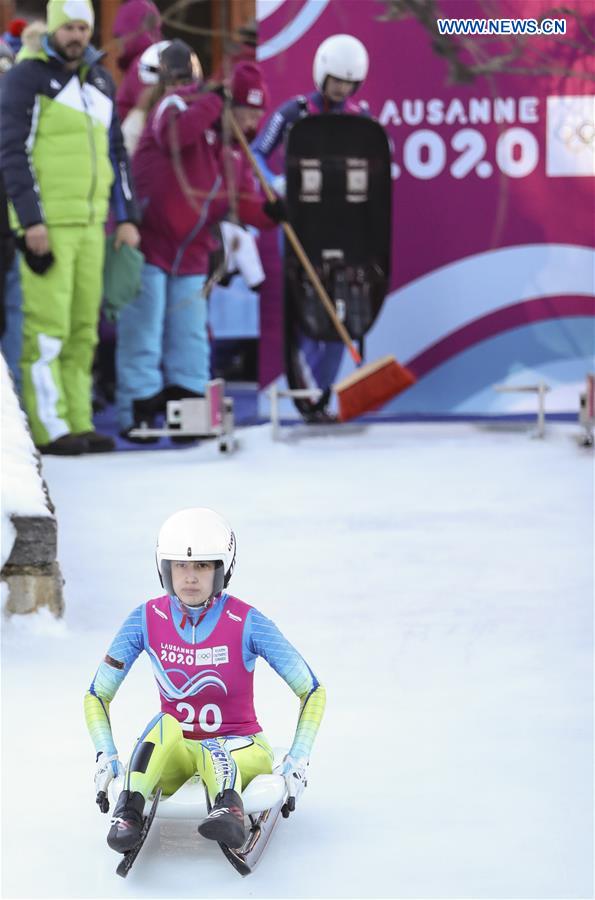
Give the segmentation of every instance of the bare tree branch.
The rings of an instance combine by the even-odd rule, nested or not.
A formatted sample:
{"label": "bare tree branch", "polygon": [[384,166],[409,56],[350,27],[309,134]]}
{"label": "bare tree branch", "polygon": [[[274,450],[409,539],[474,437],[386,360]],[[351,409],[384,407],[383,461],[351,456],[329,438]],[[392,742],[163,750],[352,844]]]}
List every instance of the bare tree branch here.
{"label": "bare tree branch", "polygon": [[[436,20],[447,16],[437,0],[382,0],[386,11],[378,18],[382,21],[397,21],[414,17],[430,35],[432,50],[446,60],[450,83],[470,83],[478,77],[500,72],[509,74],[571,76],[587,81],[595,81],[595,71],[577,71],[577,61],[590,59],[590,50],[574,38],[564,35],[556,35],[557,46],[573,52],[572,63],[566,67],[557,60],[548,62],[548,56],[523,35],[508,36],[473,36],[440,34]],[[589,43],[595,44],[595,34],[590,30],[583,14],[571,5],[551,6],[538,19],[565,17],[574,22]],[[498,7],[490,0],[480,0],[484,18],[498,17]],[[507,51],[498,53],[493,50],[495,43],[507,45]],[[466,61],[465,56],[470,57],[472,61]]]}

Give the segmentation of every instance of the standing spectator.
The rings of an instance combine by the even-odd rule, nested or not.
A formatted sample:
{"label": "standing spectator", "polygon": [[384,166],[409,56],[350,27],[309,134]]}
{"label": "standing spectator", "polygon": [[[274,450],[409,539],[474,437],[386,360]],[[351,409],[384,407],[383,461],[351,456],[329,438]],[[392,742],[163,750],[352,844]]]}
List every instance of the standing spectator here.
{"label": "standing spectator", "polygon": [[[22,351],[23,325],[23,309],[19,257],[15,250],[15,242],[8,216],[8,202],[2,181],[2,206],[0,214],[2,221],[2,248],[4,252],[2,260],[3,299],[3,324],[1,346],[3,355],[13,378],[16,390],[20,394],[22,390],[20,363]],[[23,20],[14,20],[9,26],[8,33],[13,33],[13,40],[6,43],[0,39],[0,79],[15,63],[15,54],[20,54],[25,49],[37,49],[41,38],[47,29],[44,21],[35,20],[28,24]],[[14,23],[18,23],[18,28],[14,28]]]}
{"label": "standing spectator", "polygon": [[21,48],[22,44],[21,34],[27,25],[27,20],[23,18],[13,18],[8,24],[5,32],[0,36],[0,40],[9,47],[13,57],[16,57]]}
{"label": "standing spectator", "polygon": [[[273,174],[268,165],[269,158],[282,143],[294,123],[304,116],[323,114],[340,114],[369,115],[368,104],[354,101],[351,96],[358,91],[367,76],[369,63],[367,50],[358,38],[348,34],[335,34],[324,40],[317,50],[313,61],[313,78],[317,90],[307,95],[292,97],[275,110],[253,144],[254,153],[271,185],[281,196],[285,196],[285,176]],[[292,387],[317,387],[324,392],[318,404],[306,399],[296,399],[295,404],[307,422],[317,423],[333,421],[334,417],[324,409],[330,394],[330,388],[338,373],[343,354],[343,344],[340,340],[330,341],[315,340],[300,332],[296,325],[294,349],[288,362],[288,379]]]}
{"label": "standing spectator", "polygon": [[4,336],[6,328],[5,289],[7,276],[13,265],[15,257],[15,252],[14,239],[9,224],[7,200],[3,182],[0,176],[0,302],[0,333],[2,337],[2,348],[4,352]]}
{"label": "standing spectator", "polygon": [[[7,358],[4,338],[7,331],[8,310],[6,306],[7,283],[9,276],[15,264],[15,250],[14,239],[9,222],[7,198],[1,173],[0,174],[0,335],[2,339],[2,353]],[[0,38],[0,84],[3,76],[14,65],[14,53],[9,43],[5,42],[4,38]],[[14,376],[17,370],[6,360]]]}
{"label": "standing spectator", "polygon": [[89,44],[94,22],[91,0],[48,0],[47,31],[37,51],[22,51],[21,61],[4,76],[0,99],[0,163],[25,258],[21,267],[24,319],[22,360],[23,399],[35,443],[42,452],[66,455],[113,450],[113,440],[94,431],[91,416],[91,368],[96,341],[105,243],[104,228],[111,199],[117,226],[117,244],[138,245],[137,215],[119,123],[114,108],[114,85],[107,71],[97,64],[102,54]]}
{"label": "standing spectator", "polygon": [[140,95],[146,86],[140,78],[138,65],[142,54],[151,45],[162,40],[161,23],[159,10],[151,0],[129,0],[120,6],[113,25],[113,35],[117,43],[117,64],[124,74],[117,91],[116,100],[117,111],[120,122],[124,120],[132,108],[136,106]]}
{"label": "standing spectator", "polygon": [[[138,145],[150,111],[163,95],[166,86],[164,81],[159,77],[160,69],[160,58],[162,51],[172,42],[168,41],[161,41],[147,48],[142,54],[137,65],[138,75],[143,88],[137,98],[134,106],[121,122],[123,136],[128,155],[132,157]],[[198,66],[201,67],[197,57],[195,57]]]}
{"label": "standing spectator", "polygon": [[[128,0],[119,5],[112,31],[116,43],[117,63],[122,72],[122,77],[116,93],[116,108],[119,120],[122,125],[132,108],[136,106],[146,87],[139,76],[139,61],[144,50],[161,37],[160,14],[154,3],[149,0]],[[105,403],[112,403],[114,398],[115,374],[115,326],[101,313],[99,327],[99,344],[94,366],[95,386],[95,402],[100,409]],[[123,128],[124,142],[129,153],[126,135]],[[108,225],[108,233],[112,228],[111,219]]]}
{"label": "standing spectator", "polygon": [[[279,207],[271,208],[257,192],[249,165],[237,145],[224,146],[221,124],[224,89],[220,84],[210,91],[200,90],[195,76],[192,51],[183,41],[175,40],[161,54],[162,81],[173,84],[151,112],[133,160],[133,170],[143,217],[141,229],[141,247],[146,259],[139,296],[123,309],[119,318],[116,360],[118,421],[122,436],[129,437],[129,430],[162,410],[167,400],[203,395],[210,373],[210,351],[207,333],[207,302],[203,290],[207,278],[210,253],[218,246],[210,228],[225,217],[230,207],[230,195],[237,194],[239,219],[259,227],[272,227],[274,221],[263,209],[278,217]],[[267,101],[260,69],[254,64],[243,64],[233,73],[232,98],[240,127],[252,137]]]}

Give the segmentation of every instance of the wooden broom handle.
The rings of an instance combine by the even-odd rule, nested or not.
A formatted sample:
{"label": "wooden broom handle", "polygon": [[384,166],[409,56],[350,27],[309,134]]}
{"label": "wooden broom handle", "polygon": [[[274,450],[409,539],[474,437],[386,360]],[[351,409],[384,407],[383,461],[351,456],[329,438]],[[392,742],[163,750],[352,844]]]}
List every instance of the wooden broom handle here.
{"label": "wooden broom handle", "polygon": [[[298,258],[307,275],[353,360],[357,365],[361,364],[362,358],[351,339],[349,334],[337,314],[335,308],[322,283],[315,269],[312,265],[292,225],[286,221],[282,221],[282,227]],[[268,200],[273,203],[278,197],[268,183],[231,110],[228,110],[229,119],[235,136],[249,161],[261,185]]]}

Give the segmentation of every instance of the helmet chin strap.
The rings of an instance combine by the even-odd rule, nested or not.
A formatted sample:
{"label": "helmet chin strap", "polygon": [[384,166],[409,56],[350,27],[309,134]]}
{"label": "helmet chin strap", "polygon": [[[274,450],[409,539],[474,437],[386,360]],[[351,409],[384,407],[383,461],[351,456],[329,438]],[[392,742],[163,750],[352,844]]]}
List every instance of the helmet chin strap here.
{"label": "helmet chin strap", "polygon": [[182,607],[183,613],[182,619],[180,624],[182,629],[185,627],[189,612],[199,611],[198,620],[194,623],[194,627],[198,627],[210,608],[214,597],[210,596],[205,602],[197,606],[190,606],[186,604],[176,595],[175,595]]}

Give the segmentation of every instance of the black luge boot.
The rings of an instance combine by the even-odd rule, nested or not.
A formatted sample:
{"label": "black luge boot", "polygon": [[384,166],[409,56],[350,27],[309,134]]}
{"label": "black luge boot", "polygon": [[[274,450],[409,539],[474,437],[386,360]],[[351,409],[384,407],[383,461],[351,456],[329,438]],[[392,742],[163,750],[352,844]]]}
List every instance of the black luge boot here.
{"label": "black luge boot", "polygon": [[237,848],[243,845],[246,838],[243,804],[240,796],[236,791],[229,789],[218,794],[211,810],[207,817],[198,828],[198,832],[204,837],[226,845],[231,848]]}
{"label": "black luge boot", "polygon": [[141,792],[124,790],[120,793],[111,822],[111,827],[107,836],[107,843],[113,850],[123,853],[133,848],[139,841],[144,819],[143,812],[145,804],[145,800]]}

